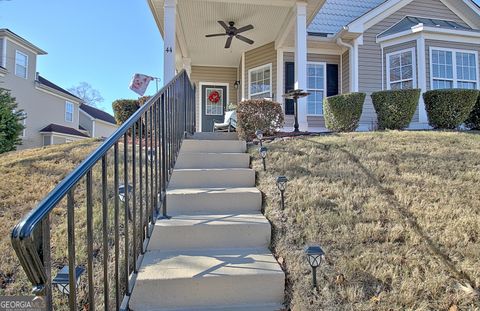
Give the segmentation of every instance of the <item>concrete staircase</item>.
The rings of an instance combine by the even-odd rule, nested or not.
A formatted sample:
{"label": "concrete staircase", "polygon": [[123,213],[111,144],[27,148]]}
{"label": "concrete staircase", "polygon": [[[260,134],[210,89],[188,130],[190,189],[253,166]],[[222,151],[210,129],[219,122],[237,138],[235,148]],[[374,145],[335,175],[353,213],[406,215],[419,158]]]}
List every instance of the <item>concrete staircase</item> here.
{"label": "concrete staircase", "polygon": [[167,203],[168,213],[173,219],[157,221],[139,272],[130,302],[130,310],[176,310],[180,311],[193,310],[223,310],[238,311],[243,310],[264,311],[281,310],[284,298],[284,274],[279,265],[268,249],[271,230],[269,222],[260,212],[262,200],[260,191],[255,188],[255,172],[249,168],[249,156],[246,152],[246,143],[237,139],[236,133],[196,133],[193,138],[184,141],[167,191]]}

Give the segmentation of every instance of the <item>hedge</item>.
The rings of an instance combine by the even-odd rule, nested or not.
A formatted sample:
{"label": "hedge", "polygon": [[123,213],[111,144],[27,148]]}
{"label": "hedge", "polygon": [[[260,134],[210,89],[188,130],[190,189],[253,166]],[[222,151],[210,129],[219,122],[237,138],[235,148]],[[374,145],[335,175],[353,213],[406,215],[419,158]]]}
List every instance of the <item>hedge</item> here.
{"label": "hedge", "polygon": [[379,129],[393,129],[400,130],[406,128],[411,121],[416,110],[416,109],[421,91],[420,89],[408,89],[404,90],[392,90],[375,92],[371,94],[372,101],[378,118],[378,125]]}
{"label": "hedge", "polygon": [[461,89],[443,89],[439,90],[426,91],[423,96],[427,113],[430,126],[436,129],[454,129],[467,120],[475,105],[479,94],[479,90]]}
{"label": "hedge", "polygon": [[283,112],[280,104],[272,101],[261,99],[263,100],[248,100],[241,102],[237,105],[237,132],[242,139],[250,139],[255,137],[255,130],[262,130],[265,135],[271,135],[279,128],[283,126],[284,120]]}
{"label": "hedge", "polygon": [[117,124],[122,124],[141,106],[147,102],[150,96],[141,96],[137,100],[129,99],[122,99],[116,100],[112,103],[112,107],[114,112],[114,116],[116,120]]}
{"label": "hedge", "polygon": [[330,130],[338,132],[345,132],[354,131],[358,126],[362,111],[363,105],[366,95],[365,93],[349,93],[325,98],[323,107],[326,126]]}
{"label": "hedge", "polygon": [[479,96],[469,117],[465,122],[466,126],[473,130],[480,130],[480,96]]}

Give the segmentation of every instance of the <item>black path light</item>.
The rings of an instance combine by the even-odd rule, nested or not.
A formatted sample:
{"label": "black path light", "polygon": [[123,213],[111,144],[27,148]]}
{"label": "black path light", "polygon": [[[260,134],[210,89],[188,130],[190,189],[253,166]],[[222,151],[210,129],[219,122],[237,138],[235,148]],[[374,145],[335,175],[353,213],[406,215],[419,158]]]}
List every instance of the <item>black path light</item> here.
{"label": "black path light", "polygon": [[259,148],[259,152],[262,159],[263,164],[263,168],[265,172],[266,170],[266,163],[267,149],[268,151],[267,147],[263,146]]}
{"label": "black path light", "polygon": [[156,150],[149,148],[147,152],[147,155],[149,162],[152,162],[156,155]]}
{"label": "black path light", "polygon": [[284,193],[286,189],[288,179],[284,176],[278,176],[276,180],[276,184],[278,189],[279,189],[281,196],[281,209],[283,210],[285,206],[284,201]]}
{"label": "black path light", "polygon": [[[60,292],[68,296],[70,292],[69,279],[69,270],[68,266],[64,266],[57,274],[53,280],[52,279],[52,284],[57,287]],[[76,281],[76,285],[77,289],[80,281],[80,279],[81,275],[85,272],[85,268],[78,266],[75,269],[74,277]]]}
{"label": "black path light", "polygon": [[302,98],[307,96],[311,94],[300,89],[295,89],[297,90],[292,90],[283,95],[284,98],[289,99],[293,99],[294,101],[294,132],[299,132],[298,115],[298,98]]}
{"label": "black path light", "polygon": [[261,130],[257,130],[255,133],[256,136],[259,141],[260,147],[264,146],[263,145],[262,143],[263,139],[263,132]]}
{"label": "black path light", "polygon": [[312,269],[313,285],[314,288],[318,290],[316,274],[316,270],[320,265],[323,258],[325,254],[324,252],[319,245],[309,245],[311,246],[306,246],[304,249],[308,262]]}
{"label": "black path light", "polygon": [[[119,186],[118,191],[119,200],[123,203],[125,204],[126,195],[128,196],[128,200],[130,203],[132,199],[132,195],[133,187],[131,184],[128,184],[127,190],[123,184]],[[129,220],[132,220],[132,214],[129,206],[128,211],[128,216]]]}

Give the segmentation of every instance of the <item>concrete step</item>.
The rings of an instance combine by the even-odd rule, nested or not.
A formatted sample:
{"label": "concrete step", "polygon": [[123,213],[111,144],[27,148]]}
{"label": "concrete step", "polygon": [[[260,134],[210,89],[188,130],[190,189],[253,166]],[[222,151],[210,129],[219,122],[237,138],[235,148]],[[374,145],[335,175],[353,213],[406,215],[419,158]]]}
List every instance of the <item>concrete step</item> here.
{"label": "concrete step", "polygon": [[180,153],[186,153],[188,152],[192,153],[245,153],[247,149],[245,141],[231,140],[202,140],[188,139],[183,141]]}
{"label": "concrete step", "polygon": [[235,132],[196,132],[191,139],[200,140],[238,140],[238,134]]}
{"label": "concrete step", "polygon": [[175,168],[179,169],[198,168],[248,168],[250,163],[250,158],[249,154],[245,153],[180,153],[176,162]]}
{"label": "concrete step", "polygon": [[270,303],[266,304],[257,304],[249,305],[245,304],[239,305],[219,305],[203,307],[199,307],[175,308],[177,307],[171,308],[154,307],[142,308],[137,309],[135,310],[150,311],[282,311],[286,310],[283,304],[273,303],[273,304]]}
{"label": "concrete step", "polygon": [[239,213],[253,213],[261,210],[262,200],[261,192],[256,187],[247,187],[245,188],[197,188],[175,189],[167,190],[167,207],[169,215],[173,215],[210,213],[215,214],[230,213],[234,212]]}
{"label": "concrete step", "polygon": [[225,169],[174,169],[171,179],[168,186],[168,189],[190,188],[197,188],[201,187],[205,188],[226,187],[255,187],[255,172],[253,169],[245,168],[227,168]]}
{"label": "concrete step", "polygon": [[168,252],[150,251],[145,254],[130,301],[130,308],[135,311],[142,310],[168,310],[168,308],[189,308],[196,310],[200,308],[209,309],[209,306],[262,305],[279,305],[283,302],[285,276],[279,265],[268,249],[264,248],[254,249],[222,249]]}
{"label": "concrete step", "polygon": [[259,213],[255,214],[205,215],[177,215],[170,219],[163,219],[157,220],[149,245],[149,250],[160,250],[165,251],[181,249],[229,248],[251,248],[262,247],[267,248],[270,243],[270,239],[271,229],[270,224],[263,214]]}

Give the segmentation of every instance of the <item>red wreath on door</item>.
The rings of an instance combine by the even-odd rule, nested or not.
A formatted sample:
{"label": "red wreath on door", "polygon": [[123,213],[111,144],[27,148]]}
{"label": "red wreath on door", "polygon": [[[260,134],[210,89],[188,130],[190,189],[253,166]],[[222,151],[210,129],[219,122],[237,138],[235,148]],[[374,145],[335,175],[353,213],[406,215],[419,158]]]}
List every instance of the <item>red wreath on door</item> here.
{"label": "red wreath on door", "polygon": [[219,92],[214,90],[214,91],[211,92],[208,97],[210,102],[214,103],[218,103],[220,100],[220,96]]}

